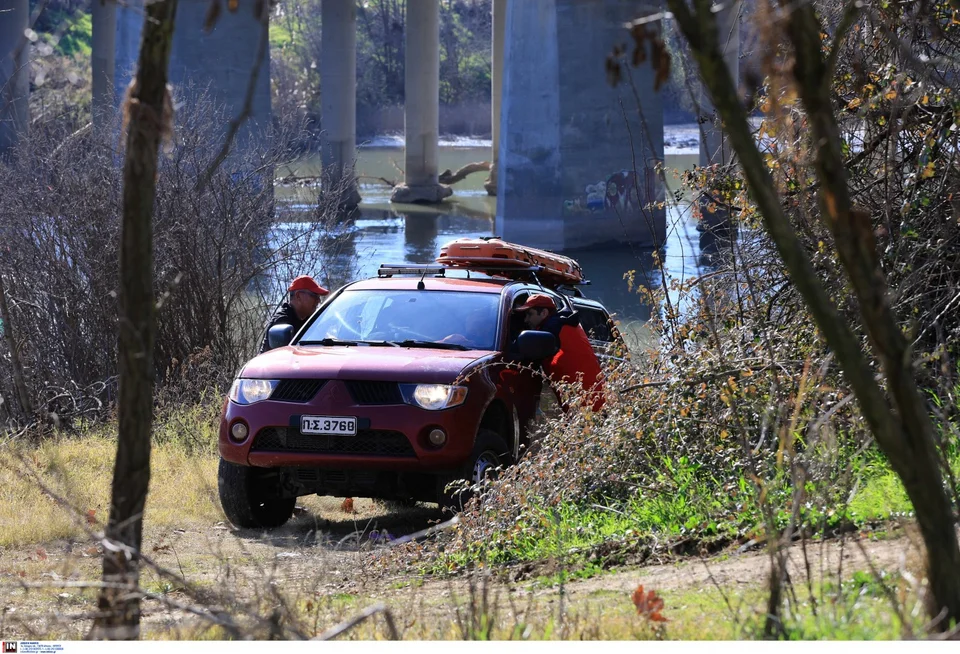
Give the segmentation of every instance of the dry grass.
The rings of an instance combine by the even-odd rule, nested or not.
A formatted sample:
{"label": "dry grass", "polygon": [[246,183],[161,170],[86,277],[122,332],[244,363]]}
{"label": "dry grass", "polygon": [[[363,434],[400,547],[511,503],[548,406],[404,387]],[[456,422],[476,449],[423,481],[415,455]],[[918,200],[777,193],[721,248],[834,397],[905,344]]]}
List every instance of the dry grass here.
{"label": "dry grass", "polygon": [[[81,515],[88,515],[100,525],[106,518],[109,510],[109,493],[116,450],[115,438],[106,431],[77,438],[53,438],[36,445],[13,442],[0,448],[0,464],[5,472],[0,477],[0,546],[19,546],[85,535],[77,519],[43,491],[27,469],[32,467],[50,489],[70,502]],[[212,453],[197,454],[176,443],[162,443],[154,446],[150,490],[146,511],[150,528],[161,528],[209,525],[223,519],[215,493],[217,457]]]}

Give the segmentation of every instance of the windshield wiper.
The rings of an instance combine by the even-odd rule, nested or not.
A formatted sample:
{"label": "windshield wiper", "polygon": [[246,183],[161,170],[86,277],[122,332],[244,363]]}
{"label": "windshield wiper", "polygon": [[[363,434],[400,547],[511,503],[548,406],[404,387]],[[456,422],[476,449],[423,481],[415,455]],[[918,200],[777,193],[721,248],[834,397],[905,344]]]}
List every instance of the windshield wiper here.
{"label": "windshield wiper", "polygon": [[464,351],[470,349],[465,346],[460,344],[435,342],[419,340],[408,340],[410,339],[394,343],[401,347],[412,347],[429,348],[455,350],[459,350]]}
{"label": "windshield wiper", "polygon": [[358,345],[356,341],[341,340],[332,338],[325,338],[318,341],[301,341],[296,345],[311,345],[334,346],[353,346]]}
{"label": "windshield wiper", "polygon": [[301,341],[297,345],[311,345],[334,346],[356,346],[360,345],[377,346],[402,347],[398,344],[390,341],[368,341],[362,340],[358,341],[342,340],[328,337],[317,341]]}

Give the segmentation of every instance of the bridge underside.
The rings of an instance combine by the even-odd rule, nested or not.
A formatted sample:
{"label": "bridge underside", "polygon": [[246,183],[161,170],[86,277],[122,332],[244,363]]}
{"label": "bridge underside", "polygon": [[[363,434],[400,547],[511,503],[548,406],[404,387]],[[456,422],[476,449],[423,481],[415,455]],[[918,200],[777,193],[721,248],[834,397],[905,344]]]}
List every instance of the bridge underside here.
{"label": "bridge underside", "polygon": [[[491,183],[497,194],[496,232],[507,239],[549,249],[566,250],[624,241],[649,246],[661,246],[665,236],[664,190],[656,169],[663,161],[663,110],[649,63],[630,70],[629,79],[615,88],[606,81],[605,64],[615,45],[631,41],[625,24],[641,15],[662,11],[662,0],[494,0],[493,78],[494,136]],[[243,108],[258,53],[262,27],[254,11],[256,0],[239,0],[237,12],[223,12],[211,33],[202,31],[209,0],[179,0],[169,76],[180,99],[205,95],[223,111],[222,130]],[[450,191],[437,183],[439,45],[437,0],[408,0],[406,66],[407,82],[405,184],[397,189],[439,189],[415,199],[439,201]],[[355,154],[356,14],[354,0],[323,0],[323,27],[328,33],[324,39],[323,162],[333,178],[352,177]],[[228,167],[237,170],[257,167],[258,138],[267,132],[271,118],[268,47],[253,89],[250,116],[239,132]],[[143,18],[142,0],[122,4],[117,18],[115,85],[120,97],[135,70]],[[347,182],[345,198],[359,199],[354,184]],[[647,27],[660,30],[659,20]]]}

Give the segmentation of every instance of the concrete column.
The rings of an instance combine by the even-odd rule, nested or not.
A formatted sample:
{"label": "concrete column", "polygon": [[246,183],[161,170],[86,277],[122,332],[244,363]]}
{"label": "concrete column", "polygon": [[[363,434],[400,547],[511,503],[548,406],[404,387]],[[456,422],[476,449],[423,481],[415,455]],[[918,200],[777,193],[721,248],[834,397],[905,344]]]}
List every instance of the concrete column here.
{"label": "concrete column", "polygon": [[[654,167],[664,159],[662,94],[655,92],[653,70],[648,64],[631,71],[640,101],[639,108],[630,85],[609,86],[601,66],[613,47],[628,38],[623,24],[642,15],[662,14],[663,0],[508,0],[507,7],[495,232],[508,240],[546,249],[571,250],[624,242],[660,247],[666,234],[663,186]],[[647,24],[652,29],[660,29],[660,20]],[[628,108],[625,117],[620,103]]]}
{"label": "concrete column", "polygon": [[439,0],[407,0],[405,44],[405,181],[394,189],[391,202],[403,202],[437,203],[452,194],[451,188],[438,184],[439,88]]}
{"label": "concrete column", "polygon": [[19,140],[27,135],[29,123],[29,43],[23,34],[29,25],[29,0],[0,0],[0,155],[6,154]]}
{"label": "concrete column", "polygon": [[[733,152],[722,131],[719,118],[715,113],[712,103],[706,90],[701,86],[700,100],[701,122],[702,129],[700,147],[700,166],[731,163]],[[740,15],[741,0],[720,0],[714,5],[720,42],[724,60],[735,82],[739,84]]]}
{"label": "concrete column", "polygon": [[[209,134],[210,147],[219,150],[231,123],[243,110],[260,46],[263,27],[256,10],[265,6],[256,0],[238,0],[237,11],[228,11],[224,5],[213,29],[207,32],[203,29],[211,0],[179,0],[168,72],[176,103],[181,106],[178,116],[199,118],[208,112],[216,115]],[[251,99],[249,114],[238,129],[221,170],[243,176],[255,171],[272,190],[272,173],[263,169],[263,154],[268,151],[272,119],[270,77],[270,41],[266,41]],[[114,85],[117,104],[121,101],[137,67],[146,0],[127,0],[118,4]],[[201,108],[197,101],[202,99],[205,103]]]}
{"label": "concrete column", "polygon": [[94,126],[99,131],[110,123],[116,104],[114,93],[114,86],[117,20],[117,8],[115,0],[91,0],[92,20],[92,51],[91,55],[92,73],[92,102],[91,107]]}
{"label": "concrete column", "polygon": [[322,123],[324,135],[322,154],[324,181],[341,190],[340,204],[348,208],[356,207],[361,199],[357,189],[354,171],[356,151],[356,9],[355,0],[322,0],[321,20],[322,32],[321,70],[322,96]]}
{"label": "concrete column", "polygon": [[489,195],[495,196],[497,185],[497,169],[499,158],[500,121],[502,90],[506,16],[506,5],[508,0],[493,0],[492,7],[492,37],[491,60],[491,88],[492,164],[488,179],[483,186]]}

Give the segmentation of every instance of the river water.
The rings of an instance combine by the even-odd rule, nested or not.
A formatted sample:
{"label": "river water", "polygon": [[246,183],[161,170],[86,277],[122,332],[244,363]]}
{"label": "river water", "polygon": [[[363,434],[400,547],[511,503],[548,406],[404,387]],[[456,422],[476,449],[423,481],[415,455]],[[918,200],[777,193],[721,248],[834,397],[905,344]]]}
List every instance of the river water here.
{"label": "river water", "polygon": [[[376,178],[400,179],[404,156],[402,138],[382,137],[358,147],[357,169],[362,199],[358,216],[351,226],[350,251],[352,273],[357,279],[375,275],[380,263],[416,263],[433,262],[443,244],[456,238],[493,235],[496,199],[487,195],[482,186],[487,173],[477,173],[454,186],[454,195],[436,207],[390,204],[391,188]],[[645,286],[659,286],[662,282],[659,270],[654,269],[652,251],[627,247],[616,247],[571,253],[580,263],[591,285],[585,289],[585,294],[600,301],[615,314],[630,341],[645,342],[642,326],[649,318],[651,309],[624,278],[628,271],[634,271],[634,279]],[[668,206],[665,264],[670,277],[683,280],[701,274],[707,269],[701,250],[701,237],[687,201]],[[668,186],[676,188],[678,174],[696,164],[698,143],[696,126],[667,126],[665,130],[665,152]],[[455,170],[469,162],[490,160],[490,141],[463,139],[441,142],[439,154],[440,169]],[[316,194],[308,188],[278,188],[276,198],[290,210],[308,210]],[[319,158],[308,158],[295,165],[296,175],[319,175]]]}

